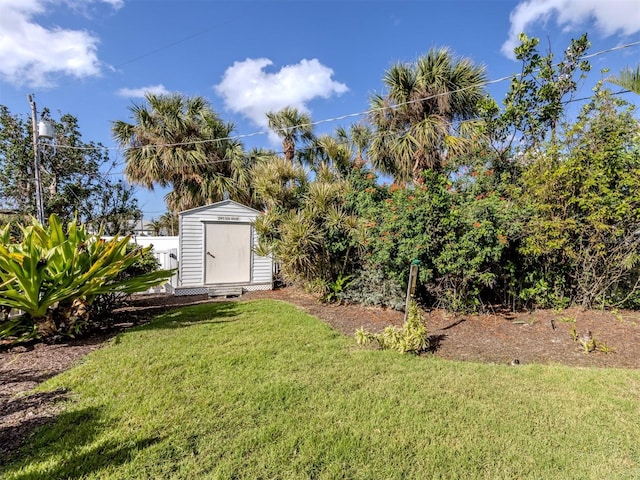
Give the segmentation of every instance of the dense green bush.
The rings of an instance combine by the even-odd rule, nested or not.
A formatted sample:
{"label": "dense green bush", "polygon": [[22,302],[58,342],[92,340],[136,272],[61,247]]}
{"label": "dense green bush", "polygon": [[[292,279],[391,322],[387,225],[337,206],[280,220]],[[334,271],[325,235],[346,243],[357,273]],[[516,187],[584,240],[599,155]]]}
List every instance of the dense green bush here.
{"label": "dense green bush", "polygon": [[632,106],[604,91],[597,91],[575,122],[557,126],[554,138],[529,151],[498,150],[479,138],[475,152],[453,159],[439,170],[426,170],[415,184],[380,185],[376,175],[365,168],[355,169],[342,179],[317,178],[301,190],[298,204],[283,212],[274,205],[258,224],[278,254],[290,279],[302,279],[325,295],[340,278],[350,278],[331,299],[401,308],[412,260],[420,260],[418,297],[423,304],[455,311],[478,311],[499,303],[514,308],[560,308],[575,304],[585,307],[639,307],[640,239],[640,131]]}
{"label": "dense green bush", "polygon": [[[312,182],[302,181],[297,185],[291,181],[294,171],[290,165],[275,162],[264,166],[259,171],[273,181],[258,189],[268,206],[265,213],[257,218],[255,226],[260,238],[259,254],[272,254],[280,263],[282,276],[286,282],[300,285],[323,295],[330,293],[330,285],[342,277],[346,277],[351,269],[359,240],[358,222],[350,210],[344,207],[344,196],[350,185],[335,172],[326,167],[319,170]],[[295,194],[297,201],[290,199]]]}
{"label": "dense green bush", "polygon": [[420,284],[419,295],[425,303],[454,310],[478,310],[485,302],[506,301],[500,294],[508,289],[510,260],[514,253],[513,242],[517,237],[520,226],[516,205],[507,198],[494,171],[483,163],[474,167],[456,168],[455,175],[451,172],[424,172],[422,183],[412,186],[394,185],[388,186],[370,185],[353,194],[350,200],[366,229],[362,270],[343,295],[347,299],[362,299],[387,297],[382,286],[396,285],[398,292],[405,292],[411,261],[420,260],[419,278]]}
{"label": "dense green bush", "polygon": [[337,296],[339,300],[349,303],[355,303],[369,306],[388,307],[397,310],[403,310],[405,301],[405,291],[400,283],[386,275],[380,266],[367,263],[365,263],[354,278],[347,284]]}
{"label": "dense green bush", "polygon": [[98,295],[113,293],[131,293],[143,291],[166,280],[174,272],[161,270],[119,279],[120,274],[139,260],[149,249],[128,251],[129,237],[115,237],[110,240],[101,240],[100,235],[90,234],[84,225],[78,225],[76,221],[70,222],[65,230],[57,216],[52,215],[46,227],[34,220],[30,226],[20,226],[21,238],[17,239],[11,235],[11,225],[6,225],[0,232],[0,304],[4,310],[11,309],[21,310],[22,314],[14,319],[7,320],[0,324],[0,338],[23,335],[45,339],[60,336],[76,335],[84,329],[91,317],[91,306]]}
{"label": "dense green bush", "polygon": [[[357,167],[334,172],[331,178],[319,171],[314,180],[296,181],[292,171],[283,176],[259,175],[266,197],[267,213],[256,222],[263,241],[280,261],[287,278],[313,285],[325,298],[383,306],[401,307],[412,261],[420,260],[417,297],[424,305],[456,311],[480,311],[497,304],[512,308],[615,307],[640,308],[640,126],[633,106],[599,86],[577,116],[568,120],[564,107],[590,66],[584,55],[590,45],[586,35],[572,42],[558,62],[552,52],[539,53],[537,40],[523,35],[514,55],[522,62],[522,75],[515,76],[501,106],[489,97],[477,101],[478,118],[457,123],[452,131],[432,145],[444,150],[414,149],[421,141],[391,128],[394,116],[381,108],[382,122],[374,133],[390,147],[372,156],[381,172],[399,173],[390,167],[399,161],[413,160],[412,177],[397,174],[393,184],[381,184],[375,172],[367,169],[365,161],[375,144],[359,145]],[[401,118],[407,130],[444,136],[443,130],[430,130],[434,123],[414,116]],[[426,157],[436,154],[438,161],[427,168]]]}
{"label": "dense green bush", "polygon": [[523,203],[528,204],[533,213],[526,226],[520,250],[534,284],[528,287],[532,294],[543,305],[555,302],[578,304],[585,308],[607,306],[636,307],[640,260],[640,137],[640,125],[633,115],[635,111],[633,107],[605,90],[599,90],[582,110],[576,122],[566,127],[558,144],[550,143],[534,155],[530,165],[523,175]]}
{"label": "dense green bush", "polygon": [[420,271],[420,280],[425,283],[434,280],[434,267],[433,260],[442,243],[447,227],[445,220],[453,204],[452,194],[447,190],[447,182],[443,175],[432,172],[427,172],[423,183],[414,187],[405,187],[394,184],[390,186],[371,185],[355,193],[354,198],[350,199],[366,231],[364,238],[364,259],[384,272],[386,277],[403,286],[405,285],[411,262],[415,259],[421,260],[423,267]]}

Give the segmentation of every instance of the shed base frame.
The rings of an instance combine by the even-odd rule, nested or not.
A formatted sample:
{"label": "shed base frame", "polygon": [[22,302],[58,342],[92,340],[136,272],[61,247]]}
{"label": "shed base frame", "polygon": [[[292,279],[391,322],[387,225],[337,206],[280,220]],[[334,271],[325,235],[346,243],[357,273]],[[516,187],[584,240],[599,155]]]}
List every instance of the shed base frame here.
{"label": "shed base frame", "polygon": [[273,283],[265,283],[263,284],[252,284],[246,285],[226,284],[199,286],[192,286],[176,287],[173,292],[175,296],[204,295],[208,294],[211,289],[230,287],[242,288],[242,293],[260,290],[273,290]]}

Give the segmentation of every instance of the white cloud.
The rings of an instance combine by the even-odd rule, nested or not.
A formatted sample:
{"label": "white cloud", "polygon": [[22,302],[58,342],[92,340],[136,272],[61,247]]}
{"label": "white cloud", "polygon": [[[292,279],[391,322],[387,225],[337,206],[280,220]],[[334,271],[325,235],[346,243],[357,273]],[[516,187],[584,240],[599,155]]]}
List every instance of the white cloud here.
{"label": "white cloud", "polygon": [[[59,27],[45,28],[34,20],[36,15],[44,15],[61,3],[73,8],[77,5],[77,0],[1,0],[0,5],[0,78],[15,85],[25,85],[35,87],[44,87],[53,85],[55,75],[67,75],[79,78],[99,75],[101,67],[97,54],[98,38],[83,30],[70,30]],[[120,8],[123,4],[123,0],[84,0],[84,5],[92,3],[103,3],[115,8]]]}
{"label": "white cloud", "polygon": [[266,113],[270,111],[277,111],[288,106],[294,107],[305,113],[310,113],[306,103],[316,98],[329,98],[334,95],[339,95],[349,90],[346,85],[332,80],[333,70],[323,65],[316,59],[303,59],[298,64],[285,66],[275,73],[266,72],[265,68],[273,64],[271,60],[264,58],[236,62],[226,70],[220,83],[214,86],[215,91],[224,101],[226,109],[244,116],[260,127],[266,128],[268,124]]}
{"label": "white cloud", "polygon": [[[114,9],[118,9],[124,6],[124,0],[97,0],[112,6]],[[86,3],[88,2],[85,0],[80,0]]]}
{"label": "white cloud", "polygon": [[133,89],[131,88],[122,88],[115,93],[119,96],[131,98],[144,98],[147,93],[158,95],[165,95],[171,93],[161,84],[156,85],[152,85]]}
{"label": "white cloud", "polygon": [[640,6],[637,0],[527,0],[519,4],[511,13],[510,17],[511,25],[508,38],[502,46],[502,53],[513,59],[513,49],[519,45],[518,35],[522,32],[526,32],[529,26],[539,21],[546,22],[555,17],[556,24],[565,30],[573,29],[593,19],[596,28],[604,37],[619,33],[629,35],[640,31]]}

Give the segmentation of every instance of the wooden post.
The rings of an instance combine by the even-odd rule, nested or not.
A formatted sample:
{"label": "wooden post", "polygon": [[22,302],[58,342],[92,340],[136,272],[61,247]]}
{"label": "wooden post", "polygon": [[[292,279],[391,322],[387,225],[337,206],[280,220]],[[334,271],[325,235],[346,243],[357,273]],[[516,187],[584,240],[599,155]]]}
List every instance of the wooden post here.
{"label": "wooden post", "polygon": [[405,308],[404,321],[406,322],[408,317],[409,307],[410,303],[414,296],[417,282],[418,268],[420,261],[418,260],[413,260],[410,267],[409,279],[408,284],[406,297],[405,304]]}

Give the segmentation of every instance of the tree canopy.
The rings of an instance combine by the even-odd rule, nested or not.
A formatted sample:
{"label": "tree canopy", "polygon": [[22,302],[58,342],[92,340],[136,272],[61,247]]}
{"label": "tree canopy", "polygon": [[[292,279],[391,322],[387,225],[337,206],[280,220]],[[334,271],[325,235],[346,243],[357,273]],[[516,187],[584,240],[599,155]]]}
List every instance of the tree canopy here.
{"label": "tree canopy", "polygon": [[[96,230],[103,225],[106,234],[127,233],[131,220],[139,219],[140,213],[133,189],[130,185],[109,175],[109,171],[115,164],[110,160],[107,150],[100,144],[83,141],[78,119],[69,114],[63,114],[58,122],[52,120],[55,130],[55,141],[48,145],[40,144],[41,179],[45,217],[55,214],[65,221],[69,221],[77,215],[79,220],[90,225]],[[4,180],[0,184],[0,203],[10,219],[23,219],[36,214],[35,198],[34,159],[31,122],[11,113],[5,106],[0,106],[0,174]],[[44,115],[49,114],[45,108]]]}
{"label": "tree canopy", "polygon": [[228,198],[248,203],[252,200],[248,175],[248,159],[240,143],[230,138],[234,125],[222,121],[203,97],[187,97],[178,93],[165,95],[146,94],[144,105],[131,105],[132,124],[121,120],[113,122],[112,131],[116,140],[125,151],[125,174],[130,181],[150,189],[156,186],[168,187],[172,189],[166,196],[167,206],[173,213]]}
{"label": "tree canopy", "polygon": [[371,162],[375,168],[401,182],[418,180],[425,169],[440,169],[448,156],[462,153],[468,146],[465,134],[469,130],[464,123],[475,117],[478,112],[478,102],[483,97],[486,78],[484,67],[467,58],[458,58],[447,48],[433,48],[411,64],[398,63],[386,72],[383,81],[388,92],[372,96],[370,120],[374,128],[373,139],[369,152]]}

